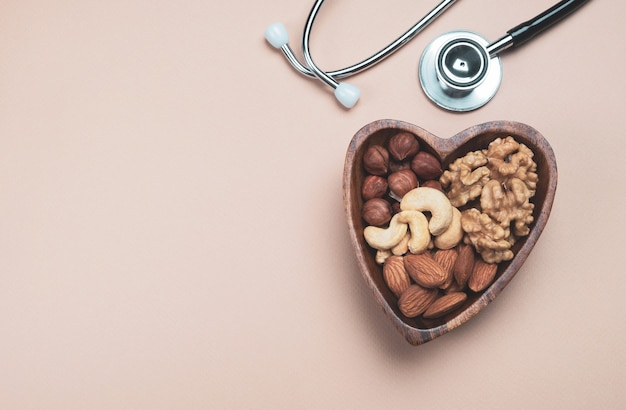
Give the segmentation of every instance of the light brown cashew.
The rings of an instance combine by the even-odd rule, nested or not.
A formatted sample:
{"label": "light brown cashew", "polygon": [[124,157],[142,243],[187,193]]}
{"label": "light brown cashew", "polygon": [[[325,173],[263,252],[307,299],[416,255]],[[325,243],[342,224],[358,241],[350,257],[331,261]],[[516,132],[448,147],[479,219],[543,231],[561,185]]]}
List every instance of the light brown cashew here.
{"label": "light brown cashew", "polygon": [[391,251],[387,250],[378,250],[376,254],[376,255],[375,259],[378,264],[383,265],[388,258],[392,255]]}
{"label": "light brown cashew", "polygon": [[429,223],[426,217],[422,212],[413,210],[402,211],[393,216],[387,228],[369,226],[364,229],[364,236],[367,243],[372,247],[380,251],[390,251],[380,255],[381,261],[387,258],[389,253],[397,255],[402,255],[409,251],[412,253],[422,253],[427,249],[431,240],[429,229]]}
{"label": "light brown cashew", "polygon": [[437,236],[443,233],[449,226],[453,218],[453,207],[445,194],[437,189],[429,187],[420,187],[412,190],[405,194],[400,204],[401,211],[409,210],[426,211],[431,213],[429,227],[431,234]]}
{"label": "light brown cashew", "polygon": [[407,231],[407,232],[402,240],[395,246],[390,250],[392,254],[397,256],[401,256],[405,254],[409,251],[409,243],[411,236],[410,232]]}
{"label": "light brown cashew", "polygon": [[448,229],[438,236],[434,237],[434,245],[439,249],[449,249],[453,248],[462,240],[464,233],[461,222],[462,215],[458,208],[453,207],[453,218],[451,223]]}
{"label": "light brown cashew", "polygon": [[407,232],[408,226],[406,222],[400,222],[400,215],[396,214],[391,219],[387,228],[383,228],[374,226],[367,226],[364,230],[364,236],[367,243],[376,250],[389,250],[398,244],[405,236]]}
{"label": "light brown cashew", "polygon": [[408,241],[408,250],[412,253],[416,254],[421,253],[427,250],[431,238],[429,230],[429,222],[425,215],[419,211],[407,210],[399,212],[400,218],[400,222],[405,222],[408,224],[410,237]]}

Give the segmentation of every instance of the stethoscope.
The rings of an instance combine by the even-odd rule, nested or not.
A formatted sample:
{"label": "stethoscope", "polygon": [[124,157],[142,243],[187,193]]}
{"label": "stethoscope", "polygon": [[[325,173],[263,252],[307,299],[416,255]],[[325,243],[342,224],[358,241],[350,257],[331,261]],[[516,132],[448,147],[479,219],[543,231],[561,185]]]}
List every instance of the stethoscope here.
{"label": "stethoscope", "polygon": [[[437,105],[447,110],[460,112],[473,110],[481,107],[491,100],[499,88],[502,78],[501,52],[519,46],[562,19],[589,0],[563,0],[537,16],[508,30],[504,36],[492,43],[475,33],[466,31],[455,31],[446,33],[438,37],[427,46],[421,57],[418,70],[421,87],[426,95]],[[320,80],[334,89],[334,95],[345,108],[352,108],[360,98],[360,88],[348,83],[336,81],[361,72],[388,57],[412,39],[457,0],[443,0],[407,31],[387,46],[359,63],[335,71],[323,71],[316,64],[311,56],[310,45],[310,37],[313,24],[324,0],[316,0],[309,14],[303,31],[302,46],[305,63],[301,63],[295,55],[288,43],[289,38],[283,23],[274,23],[265,30],[265,37],[270,44],[281,51],[294,68],[303,75]]]}

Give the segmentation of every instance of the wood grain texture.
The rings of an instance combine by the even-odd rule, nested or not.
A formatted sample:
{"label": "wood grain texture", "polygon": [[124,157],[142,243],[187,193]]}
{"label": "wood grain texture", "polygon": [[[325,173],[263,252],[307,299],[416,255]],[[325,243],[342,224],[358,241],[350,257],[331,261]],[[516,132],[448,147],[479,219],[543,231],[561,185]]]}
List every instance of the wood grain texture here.
{"label": "wood grain texture", "polygon": [[[347,150],[344,167],[343,182],[343,200],[350,236],[360,271],[376,302],[408,342],[413,345],[423,344],[456,328],[476,315],[498,296],[519,270],[534,247],[548,220],[556,191],[558,176],[555,155],[547,140],[535,129],[525,124],[509,121],[494,121],[473,126],[449,138],[440,138],[415,125],[397,120],[384,119],[373,122],[365,126],[354,135]],[[482,292],[470,295],[459,310],[437,319],[408,318],[401,314],[397,307],[397,298],[388,288],[383,280],[382,267],[376,263],[374,250],[368,246],[363,237],[364,222],[361,217],[362,199],[359,191],[366,174],[363,168],[362,157],[365,150],[373,144],[385,144],[388,139],[399,131],[411,131],[418,139],[422,150],[432,153],[441,160],[444,169],[453,161],[471,151],[486,148],[490,142],[499,137],[513,136],[516,140],[528,146],[535,154],[539,179],[536,194],[531,200],[535,205],[534,218],[529,236],[519,240],[514,246],[515,257],[511,261],[500,263],[494,283]]]}

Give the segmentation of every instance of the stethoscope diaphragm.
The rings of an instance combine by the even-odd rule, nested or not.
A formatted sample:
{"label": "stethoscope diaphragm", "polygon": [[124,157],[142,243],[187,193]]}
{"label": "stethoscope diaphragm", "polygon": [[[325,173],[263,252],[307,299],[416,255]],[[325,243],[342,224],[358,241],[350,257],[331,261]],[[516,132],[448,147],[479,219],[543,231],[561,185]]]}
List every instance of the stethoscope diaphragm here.
{"label": "stethoscope diaphragm", "polygon": [[451,111],[461,112],[474,110],[483,106],[493,98],[500,86],[502,77],[502,64],[499,56],[491,57],[487,50],[489,42],[474,32],[454,31],[443,34],[429,43],[424,51],[420,60],[418,71],[421,86],[426,95],[438,106]]}

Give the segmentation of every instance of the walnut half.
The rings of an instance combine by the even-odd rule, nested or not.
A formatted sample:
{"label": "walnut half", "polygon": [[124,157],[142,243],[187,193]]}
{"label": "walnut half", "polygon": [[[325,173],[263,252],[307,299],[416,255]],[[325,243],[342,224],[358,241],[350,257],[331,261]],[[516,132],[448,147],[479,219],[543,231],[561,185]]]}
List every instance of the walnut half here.
{"label": "walnut half", "polygon": [[452,205],[458,207],[465,205],[470,201],[480,196],[483,186],[489,179],[490,171],[485,165],[489,162],[483,151],[475,151],[467,154],[463,157],[456,159],[441,176],[439,180],[442,186],[446,191]]}

